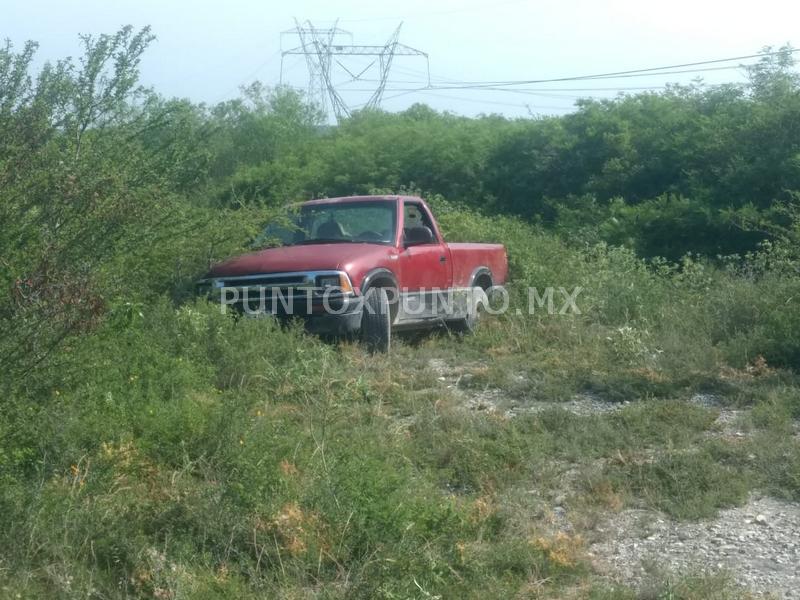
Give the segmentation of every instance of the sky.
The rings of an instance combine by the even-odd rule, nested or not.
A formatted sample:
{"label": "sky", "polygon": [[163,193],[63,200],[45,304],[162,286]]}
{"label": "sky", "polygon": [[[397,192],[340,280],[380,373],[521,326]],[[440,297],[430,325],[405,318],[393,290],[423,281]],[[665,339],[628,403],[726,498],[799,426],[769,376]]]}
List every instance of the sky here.
{"label": "sky", "polygon": [[[357,0],[186,0],[0,0],[0,35],[19,47],[28,39],[40,42],[39,62],[80,54],[78,34],[112,33],[122,25],[151,26],[156,38],[141,63],[141,81],[167,97],[185,97],[197,102],[214,103],[237,96],[239,87],[258,79],[270,86],[281,82],[281,51],[299,44],[296,36],[280,34],[294,27],[294,18],[321,28],[335,24],[352,33],[353,44],[384,44],[402,21],[399,42],[428,53],[433,87],[453,87],[453,82],[537,80],[656,67],[755,54],[765,46],[800,45],[800,2],[769,0],[754,2],[687,0],[654,1],[638,0],[390,0],[382,2]],[[688,83],[699,76],[708,84],[744,80],[736,61],[712,66],[733,67],[707,72],[529,85],[525,91],[473,89],[423,89],[427,83],[425,59],[401,56],[394,59],[382,105],[386,110],[401,110],[417,102],[461,114],[499,113],[512,117],[534,114],[566,114],[579,97],[610,97],[644,88],[659,89],[669,82]],[[334,63],[333,76],[345,101],[353,107],[367,100],[379,72],[368,58],[341,58],[341,65]],[[285,56],[282,83],[307,89],[308,73],[303,56]],[[350,76],[366,69],[358,80]]]}

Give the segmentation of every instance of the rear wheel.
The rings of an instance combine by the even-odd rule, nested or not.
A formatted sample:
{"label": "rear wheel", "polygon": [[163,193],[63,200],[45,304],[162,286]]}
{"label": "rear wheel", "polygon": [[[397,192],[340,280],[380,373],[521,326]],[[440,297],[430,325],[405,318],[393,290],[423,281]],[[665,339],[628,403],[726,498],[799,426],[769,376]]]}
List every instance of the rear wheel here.
{"label": "rear wheel", "polygon": [[470,293],[468,298],[467,313],[465,317],[455,320],[447,322],[448,329],[453,332],[466,334],[473,333],[478,327],[483,313],[489,301],[492,283],[488,276],[480,276],[476,282],[475,287],[471,288]]}
{"label": "rear wheel", "polygon": [[447,322],[447,326],[449,330],[458,333],[466,334],[473,333],[478,327],[483,307],[483,289],[480,287],[474,287],[469,297],[469,304],[467,308],[467,313],[465,317],[455,320]]}
{"label": "rear wheel", "polygon": [[384,353],[389,351],[391,340],[391,316],[390,305],[387,292],[382,288],[371,288],[366,293],[361,324],[361,332],[362,340],[370,352],[379,352]]}

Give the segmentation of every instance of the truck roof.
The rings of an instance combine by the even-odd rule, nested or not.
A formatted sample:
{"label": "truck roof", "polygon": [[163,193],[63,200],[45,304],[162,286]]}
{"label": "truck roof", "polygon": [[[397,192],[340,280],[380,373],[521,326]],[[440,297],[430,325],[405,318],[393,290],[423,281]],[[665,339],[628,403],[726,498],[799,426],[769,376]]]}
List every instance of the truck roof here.
{"label": "truck roof", "polygon": [[421,201],[421,198],[411,196],[391,195],[363,195],[359,196],[350,196],[330,198],[316,199],[300,203],[303,206],[325,204],[332,204],[349,202],[374,201],[390,201],[407,200]]}

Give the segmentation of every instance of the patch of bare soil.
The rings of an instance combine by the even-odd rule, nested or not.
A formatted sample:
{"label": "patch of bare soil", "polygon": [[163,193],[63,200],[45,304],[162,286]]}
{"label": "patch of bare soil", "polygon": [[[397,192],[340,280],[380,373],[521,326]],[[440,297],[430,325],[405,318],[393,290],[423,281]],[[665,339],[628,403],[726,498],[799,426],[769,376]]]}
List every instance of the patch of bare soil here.
{"label": "patch of bare soil", "polygon": [[[654,572],[684,575],[695,573],[726,572],[741,586],[759,597],[800,598],[800,505],[766,497],[752,496],[746,505],[720,512],[716,519],[692,523],[679,522],[660,512],[648,510],[626,510],[612,515],[590,532],[595,539],[587,549],[597,571],[610,579],[636,587],[646,585]],[[610,403],[589,395],[579,395],[564,403],[511,398],[500,388],[468,386],[471,371],[482,368],[480,364],[453,366],[434,358],[428,365],[437,375],[441,384],[462,397],[465,408],[512,417],[516,415],[560,408],[582,416],[606,413],[620,409],[628,403]],[[691,404],[717,410],[718,417],[707,435],[733,440],[752,434],[745,425],[747,410],[729,408],[715,395],[697,394],[689,400]],[[561,494],[546,515],[554,530],[570,532],[574,529],[569,511],[562,506],[565,494]],[[574,473],[568,470],[562,475],[566,494],[571,485]],[[795,423],[795,435],[800,437],[800,423]]]}
{"label": "patch of bare soil", "polygon": [[765,497],[752,497],[745,506],[721,511],[716,519],[692,523],[678,523],[658,511],[627,510],[615,515],[596,530],[602,539],[589,546],[597,570],[611,578],[635,586],[642,585],[652,567],[677,574],[726,571],[734,580],[757,596],[785,598],[800,598],[800,505]]}
{"label": "patch of bare soil", "polygon": [[[480,364],[453,366],[440,359],[431,359],[427,366],[436,373],[441,384],[461,396],[465,407],[472,410],[499,414],[509,417],[546,411],[559,408],[580,416],[586,416],[617,411],[630,402],[616,403],[607,402],[589,394],[580,394],[568,401],[544,401],[509,397],[508,393],[501,389],[489,386],[484,387],[467,385],[473,379],[472,370],[482,368]],[[523,376],[517,375],[520,379],[524,380]]]}
{"label": "patch of bare soil", "polygon": [[729,440],[734,440],[745,437],[750,433],[742,427],[743,417],[747,414],[747,410],[734,409],[725,406],[717,396],[710,394],[695,394],[688,403],[705,408],[714,409],[718,411],[718,416],[710,430],[706,432],[706,437],[714,437]]}

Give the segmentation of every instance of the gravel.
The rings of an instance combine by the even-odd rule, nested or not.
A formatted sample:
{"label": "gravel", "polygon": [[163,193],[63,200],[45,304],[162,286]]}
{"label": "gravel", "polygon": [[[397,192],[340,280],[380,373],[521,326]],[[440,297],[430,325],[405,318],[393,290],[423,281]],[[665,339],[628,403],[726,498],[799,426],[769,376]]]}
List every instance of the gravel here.
{"label": "gravel", "polygon": [[752,497],[745,506],[722,511],[715,520],[691,523],[678,523],[658,512],[638,510],[626,510],[614,516],[596,530],[603,539],[591,545],[590,550],[597,568],[612,578],[634,586],[642,584],[647,578],[646,565],[653,564],[674,574],[726,571],[739,584],[758,596],[774,596],[780,598],[800,598],[800,505],[765,497]]}
{"label": "gravel", "polygon": [[515,405],[510,408],[510,412],[513,414],[536,413],[559,408],[580,416],[586,416],[614,412],[630,404],[630,402],[612,403],[601,400],[589,394],[579,394],[569,401],[559,402],[535,401],[529,401]]}
{"label": "gravel", "polygon": [[[631,402],[613,403],[604,401],[590,394],[579,394],[567,401],[543,401],[511,398],[507,392],[501,389],[492,387],[470,387],[469,383],[474,378],[469,369],[483,366],[479,364],[452,366],[441,359],[431,359],[427,366],[437,374],[437,378],[442,385],[463,397],[464,406],[471,410],[500,414],[509,417],[542,412],[559,408],[580,416],[586,416],[611,412],[619,410]],[[525,376],[516,375],[517,383],[524,382]]]}
{"label": "gravel", "polygon": [[[773,498],[752,496],[745,506],[721,511],[716,519],[698,522],[677,522],[661,512],[646,510],[626,510],[613,515],[592,532],[598,538],[588,549],[596,569],[607,577],[638,588],[652,580],[652,566],[674,575],[725,572],[737,583],[758,597],[800,598],[800,504],[781,501]],[[479,389],[462,385],[469,382],[469,366],[454,367],[441,360],[430,360],[429,367],[436,372],[442,385],[463,397],[465,408],[509,417],[560,408],[582,416],[607,413],[618,410],[629,403],[609,403],[588,394],[579,395],[566,402],[555,402],[512,399],[502,390],[495,388]],[[751,433],[742,427],[746,411],[727,408],[719,397],[709,394],[697,394],[688,401],[692,404],[719,411],[715,425],[706,434],[710,436],[732,439],[745,437]],[[572,530],[569,511],[557,502],[552,514],[556,528],[566,531]],[[794,436],[800,438],[800,421],[794,424]]]}

